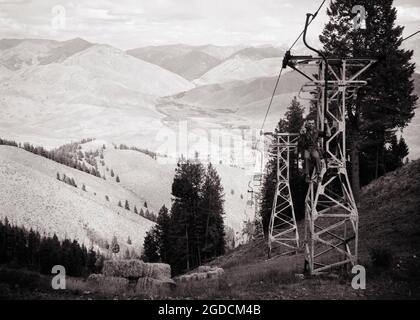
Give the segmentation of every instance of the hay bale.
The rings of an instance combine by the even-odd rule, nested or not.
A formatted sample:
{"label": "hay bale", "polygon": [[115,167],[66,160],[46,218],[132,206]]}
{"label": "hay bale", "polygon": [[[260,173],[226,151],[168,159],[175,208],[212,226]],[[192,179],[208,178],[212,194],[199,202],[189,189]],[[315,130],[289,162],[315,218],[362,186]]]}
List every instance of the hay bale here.
{"label": "hay bale", "polygon": [[204,266],[199,266],[197,270],[199,272],[208,272],[212,270],[213,268],[210,266],[202,265]]}
{"label": "hay bale", "polygon": [[207,272],[198,272],[200,273],[196,273],[196,280],[198,281],[203,280],[207,278]]}
{"label": "hay bale", "polygon": [[171,278],[171,270],[170,265],[162,263],[145,263],[141,260],[135,259],[131,259],[127,260],[108,260],[104,262],[102,273],[107,276],[121,277],[128,278],[137,278],[148,277],[160,280],[165,280]]}
{"label": "hay bale", "polygon": [[218,267],[215,269],[220,277],[222,275],[224,274],[224,269],[219,267]]}
{"label": "hay bale", "polygon": [[[197,270],[201,270],[201,272],[195,272],[187,274],[182,275],[175,278],[174,279],[175,281],[180,282],[186,282],[199,281],[207,279],[215,279],[221,277],[224,273],[224,272],[223,268],[215,267],[204,266],[200,266]],[[207,271],[202,271],[205,270]]]}
{"label": "hay bale", "polygon": [[154,296],[164,296],[169,294],[173,290],[176,285],[174,281],[170,279],[162,280],[152,278],[148,277],[143,277],[138,279],[135,289],[135,294],[143,294]]}
{"label": "hay bale", "polygon": [[215,279],[219,277],[219,275],[217,271],[216,270],[211,270],[213,271],[209,271],[207,274],[208,278],[211,279]]}
{"label": "hay bale", "polygon": [[144,272],[142,277],[148,277],[160,280],[166,280],[171,278],[171,269],[170,265],[162,263],[146,263],[145,265]]}
{"label": "hay bale", "polygon": [[97,291],[111,294],[115,294],[119,293],[124,292],[128,289],[129,283],[127,279],[121,277],[117,277],[107,276],[100,274],[92,274],[88,277],[87,281],[89,285],[93,289]]}
{"label": "hay bale", "polygon": [[103,275],[112,277],[135,278],[143,277],[146,265],[143,261],[136,259],[130,259],[128,260],[109,260],[105,261],[102,271]]}
{"label": "hay bale", "polygon": [[188,282],[192,280],[192,279],[191,275],[184,275],[179,277],[181,282]]}
{"label": "hay bale", "polygon": [[207,273],[208,277],[208,278],[213,279],[219,278],[220,277],[224,274],[224,270],[221,268],[216,268],[212,270]]}

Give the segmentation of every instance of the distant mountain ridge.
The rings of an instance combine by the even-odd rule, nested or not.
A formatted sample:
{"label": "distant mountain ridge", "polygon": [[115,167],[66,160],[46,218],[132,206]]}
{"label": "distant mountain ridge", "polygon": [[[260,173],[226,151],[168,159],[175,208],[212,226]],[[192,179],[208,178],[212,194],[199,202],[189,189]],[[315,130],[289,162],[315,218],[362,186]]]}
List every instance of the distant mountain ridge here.
{"label": "distant mountain ridge", "polygon": [[129,50],[126,52],[135,57],[158,65],[168,70],[180,75],[188,80],[194,80],[222,62],[229,56],[242,49],[240,46],[216,46],[212,45],[194,46],[180,44],[176,45],[156,46],[143,47]]}
{"label": "distant mountain ridge", "polygon": [[63,61],[72,55],[91,47],[94,44],[79,38],[77,38],[61,42],[52,40],[45,40],[31,39],[27,40],[11,39],[6,39],[0,40],[0,64],[13,71],[36,65],[44,65],[52,63],[58,63]]}

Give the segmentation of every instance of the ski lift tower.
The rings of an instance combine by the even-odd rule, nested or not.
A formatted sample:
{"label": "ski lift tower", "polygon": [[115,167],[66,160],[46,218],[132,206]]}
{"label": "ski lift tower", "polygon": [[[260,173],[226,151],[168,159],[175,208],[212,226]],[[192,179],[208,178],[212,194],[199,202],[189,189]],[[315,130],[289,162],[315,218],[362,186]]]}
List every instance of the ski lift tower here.
{"label": "ski lift tower", "polygon": [[[287,66],[295,70],[309,80],[302,88],[298,96],[308,95],[316,102],[317,112],[317,129],[322,132],[328,127],[331,131],[331,136],[320,139],[319,144],[322,156],[322,169],[318,178],[314,170],[305,201],[305,269],[312,274],[318,274],[333,268],[357,264],[358,254],[358,211],[349,180],[346,165],[346,113],[349,107],[354,106],[357,90],[368,82],[361,79],[362,74],[375,63],[374,59],[361,59],[327,58],[319,51],[309,46],[306,40],[306,34],[309,21],[312,15],[308,13],[303,38],[306,47],[317,53],[318,57],[308,56],[293,56],[287,51],[283,64],[283,69]],[[306,74],[302,69],[308,66],[312,68]],[[313,74],[314,69],[318,70],[317,74]]]}
{"label": "ski lift tower", "polygon": [[252,144],[252,149],[254,157],[253,166],[253,172],[252,177],[248,184],[248,192],[249,200],[247,200],[247,206],[254,209],[254,232],[253,239],[260,239],[264,237],[262,222],[260,215],[261,202],[262,200],[261,189],[264,177],[263,169],[264,163],[264,140],[258,141]]}
{"label": "ski lift tower", "polygon": [[276,186],[275,197],[274,195],[272,210],[269,227],[268,244],[268,256],[271,257],[273,250],[278,248],[279,254],[283,255],[296,252],[299,248],[299,238],[294,209],[289,180],[290,174],[290,152],[297,149],[299,134],[283,133],[273,133],[275,141],[273,145],[277,151]]}

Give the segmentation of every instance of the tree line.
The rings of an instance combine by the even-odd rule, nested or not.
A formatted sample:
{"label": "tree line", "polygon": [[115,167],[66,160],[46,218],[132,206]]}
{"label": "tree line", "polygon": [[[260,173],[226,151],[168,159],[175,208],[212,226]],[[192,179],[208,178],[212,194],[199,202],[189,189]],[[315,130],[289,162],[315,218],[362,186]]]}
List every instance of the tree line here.
{"label": "tree line", "polygon": [[224,212],[223,206],[224,200],[223,188],[221,184],[220,178],[211,163],[205,168],[199,161],[184,160],[178,162],[172,186],[172,203],[170,211],[164,206],[159,211],[156,224],[146,235],[144,242],[143,259],[152,262],[162,262],[170,264],[174,274],[178,274],[184,271],[192,269],[211,259],[224,253],[225,247],[225,236],[223,216]]}
{"label": "tree line", "polygon": [[[128,146],[124,144],[120,144],[119,147],[120,150],[131,150],[135,151],[140,152],[149,156],[153,159],[156,160],[157,158],[157,153],[149,150],[147,149],[140,148],[136,147],[128,147]],[[118,146],[114,145],[114,148],[117,149],[117,147]]]}
{"label": "tree line", "polygon": [[67,166],[87,173],[93,175],[97,177],[102,177],[97,167],[95,158],[91,159],[94,154],[90,152],[86,153],[86,161],[93,165],[89,168],[83,161],[79,161],[78,154],[80,143],[84,143],[89,142],[94,140],[92,139],[83,139],[81,142],[69,143],[52,150],[48,150],[41,146],[35,146],[29,143],[25,142],[23,145],[14,141],[0,138],[0,145],[7,145],[22,148],[27,151],[32,153],[54,161]]}
{"label": "tree line", "polygon": [[43,235],[32,229],[28,230],[23,227],[19,227],[15,225],[11,225],[6,217],[4,221],[0,221],[0,264],[6,264],[14,268],[24,268],[46,274],[51,274],[52,267],[55,265],[63,265],[66,269],[66,274],[70,276],[85,276],[93,273],[97,273],[101,270],[104,258],[92,248],[88,250],[83,244],[81,245],[75,240],[66,239],[61,242],[55,234],[51,237]]}

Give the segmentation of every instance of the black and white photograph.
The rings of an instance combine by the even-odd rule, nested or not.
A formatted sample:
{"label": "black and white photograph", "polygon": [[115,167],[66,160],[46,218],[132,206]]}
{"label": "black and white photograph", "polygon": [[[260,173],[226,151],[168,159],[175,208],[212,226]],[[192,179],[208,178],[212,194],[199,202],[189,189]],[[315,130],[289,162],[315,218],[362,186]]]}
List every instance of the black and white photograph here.
{"label": "black and white photograph", "polygon": [[[420,300],[420,109],[420,2],[416,0],[88,0],[0,0],[0,300],[108,300],[154,301],[153,314],[157,316],[263,316],[265,300]],[[212,301],[197,308],[171,305],[171,301],[203,301]]]}

